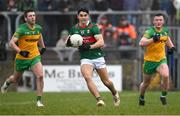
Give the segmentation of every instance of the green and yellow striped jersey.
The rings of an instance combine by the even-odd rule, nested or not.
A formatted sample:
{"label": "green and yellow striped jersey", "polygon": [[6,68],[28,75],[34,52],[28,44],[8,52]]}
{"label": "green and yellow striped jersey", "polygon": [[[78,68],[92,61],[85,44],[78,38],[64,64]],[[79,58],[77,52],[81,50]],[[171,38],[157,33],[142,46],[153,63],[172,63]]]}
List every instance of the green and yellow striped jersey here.
{"label": "green and yellow striped jersey", "polygon": [[154,42],[147,46],[146,47],[145,53],[144,56],[144,60],[147,61],[151,61],[158,62],[163,59],[166,58],[165,51],[165,45],[168,38],[168,29],[165,27],[164,27],[159,31],[157,31],[155,27],[149,27],[145,32],[143,36],[148,39],[152,38],[155,33],[159,33],[160,35],[160,39],[159,41],[154,43]]}
{"label": "green and yellow striped jersey", "polygon": [[42,30],[41,26],[36,24],[34,28],[32,29],[30,29],[26,23],[22,24],[17,28],[17,29],[13,36],[17,38],[18,38],[17,44],[21,51],[22,49],[23,51],[25,50],[30,52],[29,57],[27,58],[24,57],[19,54],[16,55],[16,59],[31,59],[39,55],[40,55],[38,47],[38,42],[41,36],[41,32]]}

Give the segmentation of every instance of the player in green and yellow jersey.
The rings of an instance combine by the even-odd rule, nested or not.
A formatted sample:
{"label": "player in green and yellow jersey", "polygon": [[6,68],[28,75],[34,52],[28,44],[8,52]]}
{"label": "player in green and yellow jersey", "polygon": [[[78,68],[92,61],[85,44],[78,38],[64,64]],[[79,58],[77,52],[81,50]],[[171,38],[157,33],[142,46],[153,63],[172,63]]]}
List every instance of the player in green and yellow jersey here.
{"label": "player in green and yellow jersey", "polygon": [[[76,34],[80,34],[83,38],[83,45],[79,47],[79,50],[81,58],[81,72],[87,84],[88,88],[92,94],[93,94],[97,101],[97,106],[104,106],[105,104],[100,95],[92,79],[92,74],[94,69],[96,70],[105,86],[110,90],[113,96],[114,100],[114,104],[115,106],[119,106],[120,102],[120,99],[118,93],[115,88],[112,82],[112,81],[109,80],[106,66],[104,58],[104,53],[101,48],[104,44],[104,41],[99,29],[97,25],[89,21],[89,12],[87,9],[83,8],[82,7],[79,11],[78,9],[77,17],[79,22],[74,26],[72,27],[70,31],[70,35]],[[71,43],[69,38],[67,41],[67,46],[71,46]]]}
{"label": "player in green and yellow jersey", "polygon": [[145,48],[144,58],[143,73],[143,81],[140,85],[140,90],[139,105],[144,105],[145,103],[144,97],[145,93],[146,90],[150,83],[152,77],[155,72],[159,73],[162,78],[162,83],[163,81],[162,88],[162,93],[160,97],[160,99],[163,105],[165,105],[167,104],[166,97],[169,86],[169,69],[167,63],[165,46],[168,46],[169,48],[169,53],[172,53],[175,49],[175,48],[169,36],[168,30],[167,27],[163,26],[165,21],[165,16],[162,14],[158,14],[154,16],[153,21],[154,26],[153,27],[149,27],[145,32],[139,43],[140,46],[144,46]]}
{"label": "player in green and yellow jersey", "polygon": [[[42,30],[41,26],[35,23],[36,21],[36,15],[34,10],[28,10],[24,12],[24,18],[26,22],[26,23],[20,25],[17,29],[9,43],[10,47],[14,49],[16,52],[15,65],[15,69],[14,74],[9,77],[5,82],[1,88],[1,92],[3,93],[7,91],[8,88],[11,83],[15,83],[17,80],[17,79],[21,78],[24,71],[29,69],[30,68],[34,73],[37,78],[37,106],[39,107],[44,106],[41,101],[41,99],[43,92],[43,88],[44,84],[43,79],[43,72],[41,60],[41,56],[46,50],[41,32]],[[41,47],[41,50],[39,50],[38,45]]]}

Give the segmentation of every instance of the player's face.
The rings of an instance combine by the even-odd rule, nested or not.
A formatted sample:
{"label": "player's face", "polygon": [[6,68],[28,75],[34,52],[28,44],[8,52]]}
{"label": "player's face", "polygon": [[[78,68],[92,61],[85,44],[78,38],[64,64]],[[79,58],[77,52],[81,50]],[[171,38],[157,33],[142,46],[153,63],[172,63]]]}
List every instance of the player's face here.
{"label": "player's face", "polygon": [[164,17],[162,16],[155,16],[153,22],[154,26],[157,28],[161,28],[164,24]]}
{"label": "player's face", "polygon": [[78,19],[80,24],[86,24],[89,20],[89,14],[85,12],[81,11],[77,16]]}
{"label": "player's face", "polygon": [[33,25],[34,25],[36,21],[36,17],[35,12],[29,12],[28,11],[27,16],[25,19],[28,24]]}

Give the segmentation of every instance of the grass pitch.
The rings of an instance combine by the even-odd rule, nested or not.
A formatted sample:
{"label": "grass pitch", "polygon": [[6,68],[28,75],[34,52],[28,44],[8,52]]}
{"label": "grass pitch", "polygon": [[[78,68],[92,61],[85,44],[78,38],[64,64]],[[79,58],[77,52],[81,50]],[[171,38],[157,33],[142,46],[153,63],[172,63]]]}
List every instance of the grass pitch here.
{"label": "grass pitch", "polygon": [[22,93],[12,92],[8,92],[10,93],[2,94],[0,92],[0,115],[121,115],[125,114],[126,115],[139,115],[137,114],[144,115],[146,114],[153,115],[151,114],[158,115],[166,114],[171,115],[176,115],[180,114],[180,92],[169,92],[168,95],[168,105],[166,106],[162,106],[160,100],[159,101],[160,92],[147,92],[146,97],[145,96],[146,103],[144,107],[140,106],[138,106],[138,97],[139,93],[137,92],[121,92],[120,95],[121,99],[121,103],[119,107],[114,107],[113,104],[112,96],[111,96],[110,92],[101,93],[101,95],[106,103],[106,107],[98,107],[96,106],[96,102],[92,95],[90,93],[86,92],[64,93],[65,92],[55,93],[44,93],[43,102],[45,106],[46,107],[40,108],[35,107],[36,101],[36,96],[35,92]]}

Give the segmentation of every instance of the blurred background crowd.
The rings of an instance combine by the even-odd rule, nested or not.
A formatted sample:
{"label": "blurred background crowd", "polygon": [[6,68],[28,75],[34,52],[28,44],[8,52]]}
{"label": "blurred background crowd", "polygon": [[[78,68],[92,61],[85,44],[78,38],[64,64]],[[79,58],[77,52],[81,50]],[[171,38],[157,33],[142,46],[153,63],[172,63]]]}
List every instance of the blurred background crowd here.
{"label": "blurred background crowd", "polygon": [[[45,41],[47,45],[51,47],[56,45],[60,47],[62,46],[58,43],[59,39],[63,38],[64,34],[64,31],[68,31],[69,29],[74,23],[75,16],[66,15],[70,12],[77,11],[79,8],[84,7],[88,9],[92,12],[97,12],[97,15],[92,15],[91,19],[93,22],[97,22],[105,39],[105,43],[106,43],[105,47],[115,47],[125,45],[135,45],[135,41],[133,41],[137,39],[138,32],[137,28],[141,25],[151,25],[151,19],[149,15],[141,15],[141,19],[136,13],[132,14],[133,12],[150,11],[165,11],[167,14],[170,20],[168,24],[172,25],[176,25],[179,20],[179,8],[180,4],[179,0],[0,0],[0,11],[5,11],[10,12],[9,16],[11,21],[11,25],[12,33],[14,33],[16,26],[15,22],[18,15],[17,12],[23,11],[27,9],[34,9],[37,11],[49,13],[54,12],[58,12],[62,13],[60,16],[56,14],[51,16],[47,15],[41,15],[38,23],[43,24],[42,26],[44,27],[43,35],[45,35]],[[101,15],[101,12],[121,12],[125,11],[131,14],[125,14],[127,13],[114,15],[113,14],[109,15]],[[6,28],[3,24],[4,17],[0,14],[0,23],[1,29]],[[4,34],[3,38],[7,36]]]}
{"label": "blurred background crowd", "polygon": [[30,8],[36,9],[38,11],[58,11],[63,12],[74,11],[78,10],[82,6],[87,8],[92,11],[103,11],[112,10],[121,11],[125,11],[150,10],[166,10],[168,14],[173,15],[176,13],[176,5],[178,4],[178,0],[0,0],[0,10],[3,11],[13,11],[11,12],[19,11],[23,11]]}

